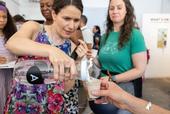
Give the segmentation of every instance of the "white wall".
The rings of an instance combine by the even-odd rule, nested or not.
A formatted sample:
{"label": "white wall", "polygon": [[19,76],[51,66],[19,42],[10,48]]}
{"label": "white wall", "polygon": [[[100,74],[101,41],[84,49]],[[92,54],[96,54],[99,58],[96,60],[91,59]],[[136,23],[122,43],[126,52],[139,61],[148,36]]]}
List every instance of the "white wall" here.
{"label": "white wall", "polygon": [[82,0],[84,7],[107,7],[109,2],[109,0]]}
{"label": "white wall", "polygon": [[143,1],[139,0],[131,0],[131,1],[133,5],[135,10],[135,14],[137,18],[137,21],[140,27],[142,26],[142,18],[143,14],[148,13],[161,13],[161,7],[163,7],[162,5],[162,1],[164,0],[141,0]]}
{"label": "white wall", "polygon": [[105,20],[106,20],[107,10],[108,5],[109,1],[110,0],[83,0],[84,10],[83,14],[87,16],[88,20],[88,21],[87,25],[92,29],[93,26],[95,25],[99,25],[101,29],[102,32],[104,32]]}
{"label": "white wall", "polygon": [[162,4],[163,8],[162,6],[162,12],[165,13],[170,13],[170,0],[162,0]]}
{"label": "white wall", "polygon": [[[143,20],[143,26],[142,31],[145,38],[146,43],[147,47],[150,51],[150,60],[146,70],[145,76],[148,78],[159,77],[170,77],[170,14],[145,14]],[[167,32],[167,43],[165,48],[159,48],[157,47],[158,39],[159,38],[162,38],[162,36],[160,37],[158,34],[160,29],[165,30],[166,28]],[[165,34],[164,38],[166,36]]]}
{"label": "white wall", "polygon": [[14,15],[19,13],[19,7],[20,5],[18,0],[3,0],[6,2],[7,8],[8,8],[11,15],[14,16]]}
{"label": "white wall", "polygon": [[24,15],[25,19],[30,20],[43,20],[44,19],[42,15],[41,15],[39,3],[33,3],[28,1],[30,0],[20,0],[20,4],[22,4],[20,7],[20,14],[23,15]]}
{"label": "white wall", "polygon": [[[107,8],[102,7],[104,8],[95,7],[97,8],[91,7],[85,7],[83,15],[84,14],[87,16],[88,20],[88,21],[87,25],[91,28],[95,25],[99,25],[102,30],[100,31],[104,32],[105,21],[106,19],[107,12]],[[95,13],[98,12],[100,13]]]}

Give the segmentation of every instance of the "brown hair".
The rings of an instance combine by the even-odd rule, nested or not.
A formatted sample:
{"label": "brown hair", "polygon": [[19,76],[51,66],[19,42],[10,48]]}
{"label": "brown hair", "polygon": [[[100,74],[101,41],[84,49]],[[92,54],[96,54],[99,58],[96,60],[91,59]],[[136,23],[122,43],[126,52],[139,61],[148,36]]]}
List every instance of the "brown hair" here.
{"label": "brown hair", "polygon": [[[125,4],[126,10],[127,11],[124,21],[124,23],[121,27],[120,31],[120,35],[119,39],[118,46],[119,49],[123,47],[125,43],[129,41],[130,36],[132,32],[132,30],[135,24],[135,18],[136,20],[134,13],[134,9],[130,1],[131,0],[123,0]],[[113,25],[114,27],[113,23],[110,18],[109,13],[109,8],[108,11],[106,23],[106,37],[105,41],[106,41],[109,34],[113,29]],[[111,0],[110,0],[109,5],[110,5]]]}
{"label": "brown hair", "polygon": [[72,5],[79,9],[81,12],[82,14],[83,12],[83,5],[81,0],[54,0],[53,7],[53,9],[57,15],[61,10],[62,9],[67,6]]}

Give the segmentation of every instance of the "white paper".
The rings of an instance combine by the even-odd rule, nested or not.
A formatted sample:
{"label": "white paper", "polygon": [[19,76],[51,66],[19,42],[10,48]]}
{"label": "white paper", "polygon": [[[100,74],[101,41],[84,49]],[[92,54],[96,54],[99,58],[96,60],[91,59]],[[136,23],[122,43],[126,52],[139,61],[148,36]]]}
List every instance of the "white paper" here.
{"label": "white paper", "polygon": [[98,50],[94,49],[92,49],[92,56],[95,57],[97,56]]}
{"label": "white paper", "polygon": [[16,61],[13,61],[9,62],[5,64],[0,64],[0,69],[1,69],[14,68],[14,64],[15,66]]}

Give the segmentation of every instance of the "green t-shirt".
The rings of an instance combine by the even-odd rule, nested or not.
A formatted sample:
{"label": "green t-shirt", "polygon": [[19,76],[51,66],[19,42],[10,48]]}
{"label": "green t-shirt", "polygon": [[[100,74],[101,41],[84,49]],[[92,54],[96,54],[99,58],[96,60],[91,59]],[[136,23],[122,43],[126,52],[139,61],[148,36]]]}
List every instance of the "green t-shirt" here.
{"label": "green t-shirt", "polygon": [[101,42],[99,54],[99,60],[101,64],[101,69],[104,70],[108,70],[112,72],[121,73],[122,73],[128,70],[133,68],[132,57],[132,55],[139,52],[146,51],[146,47],[145,45],[144,38],[140,31],[136,29],[133,29],[132,32],[130,39],[124,46],[124,47],[118,50],[118,46],[119,32],[112,32],[110,33],[106,42],[103,46],[102,43],[103,45],[104,34],[101,41]]}

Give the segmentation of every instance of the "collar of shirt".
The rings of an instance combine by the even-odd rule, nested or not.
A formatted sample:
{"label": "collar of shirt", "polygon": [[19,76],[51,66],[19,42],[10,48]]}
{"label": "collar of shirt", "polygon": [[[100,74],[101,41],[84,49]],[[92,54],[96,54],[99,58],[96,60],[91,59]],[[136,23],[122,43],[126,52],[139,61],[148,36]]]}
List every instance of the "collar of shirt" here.
{"label": "collar of shirt", "polygon": [[86,29],[87,27],[87,25],[84,26],[80,28],[81,30],[82,31]]}

